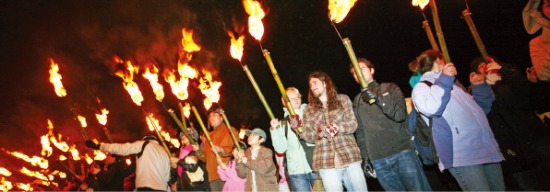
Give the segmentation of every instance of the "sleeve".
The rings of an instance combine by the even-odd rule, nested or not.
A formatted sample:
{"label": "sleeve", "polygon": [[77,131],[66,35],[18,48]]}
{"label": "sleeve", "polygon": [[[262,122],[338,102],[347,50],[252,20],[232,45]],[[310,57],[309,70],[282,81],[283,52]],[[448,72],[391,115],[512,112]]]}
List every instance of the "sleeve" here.
{"label": "sleeve", "polygon": [[413,88],[412,97],[414,104],[421,113],[428,116],[433,117],[437,117],[442,115],[445,108],[450,99],[450,93],[453,86],[454,77],[443,74],[441,74],[439,78],[436,80],[432,86],[429,86],[425,83],[419,83]]}
{"label": "sleeve", "polygon": [[106,152],[112,153],[118,155],[125,156],[138,153],[141,152],[142,146],[145,141],[141,140],[130,143],[125,143],[121,144],[115,143],[104,143],[100,145],[100,150]]}
{"label": "sleeve", "polygon": [[[389,90],[388,95],[384,95],[386,90],[382,89],[382,95],[379,96],[380,100],[377,104],[386,116],[394,121],[399,123],[404,122],[407,117],[407,112],[404,97],[399,87],[393,83],[386,86],[389,86],[388,92]],[[384,86],[381,87],[384,88]]]}
{"label": "sleeve", "polygon": [[355,132],[357,128],[357,121],[354,114],[351,100],[350,99],[347,95],[339,95],[339,100],[342,105],[343,109],[342,113],[343,117],[343,121],[339,121],[341,128],[340,132],[350,134]]}
{"label": "sleeve", "polygon": [[286,152],[287,148],[287,140],[285,136],[285,132],[286,126],[282,126],[282,122],[277,128],[276,130],[270,130],[272,143],[274,150],[278,153],[282,153]]}
{"label": "sleeve", "polygon": [[299,132],[300,137],[306,141],[306,142],[313,143],[315,142],[315,137],[317,132],[317,128],[314,121],[315,116],[314,115],[314,111],[310,105],[309,105],[304,109],[302,121],[303,130],[300,134]]}
{"label": "sleeve", "polygon": [[229,177],[228,175],[228,171],[230,170],[225,170],[221,168],[218,165],[217,172],[219,176],[222,181],[227,181]]}
{"label": "sleeve", "polygon": [[266,174],[274,169],[275,169],[275,165],[273,161],[273,153],[270,149],[263,147],[258,155],[258,157],[254,160],[251,159],[253,158],[249,158],[245,165],[245,166],[254,171],[260,174]]}
{"label": "sleeve", "polygon": [[244,163],[240,163],[240,162],[236,164],[236,168],[237,176],[244,179],[245,178],[247,178],[247,173],[248,169],[245,165]]}
{"label": "sleeve", "polygon": [[483,83],[484,84],[476,85],[472,85],[472,94],[473,98],[480,107],[484,110],[485,114],[488,114],[491,110],[492,104],[495,100],[495,96],[491,89],[490,85]]}
{"label": "sleeve", "polygon": [[[229,135],[228,135],[228,139],[226,139],[224,143],[220,144],[220,146],[218,146],[223,148],[225,154],[222,155],[225,156],[231,156],[233,148],[234,144],[235,145],[233,140],[231,136]],[[235,137],[238,137],[238,133],[235,128],[231,127],[231,131],[232,131]],[[232,134],[230,133],[229,133],[228,134]]]}
{"label": "sleeve", "polygon": [[522,18],[524,26],[528,34],[533,34],[538,31],[541,27],[541,25],[535,22],[535,21],[531,16],[532,14],[536,14],[538,12],[537,9],[540,3],[540,0],[529,0],[527,4],[524,8],[522,12]]}

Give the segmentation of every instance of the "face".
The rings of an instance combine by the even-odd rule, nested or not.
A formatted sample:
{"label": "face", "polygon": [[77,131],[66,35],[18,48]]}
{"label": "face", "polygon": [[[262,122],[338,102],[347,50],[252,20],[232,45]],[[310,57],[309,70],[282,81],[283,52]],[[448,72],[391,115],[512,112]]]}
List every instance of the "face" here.
{"label": "face", "polygon": [[317,78],[311,78],[309,81],[310,90],[311,90],[315,97],[319,98],[320,96],[325,95],[326,95],[326,84],[319,79]]}
{"label": "face", "polygon": [[437,73],[441,72],[445,64],[445,63],[444,59],[440,58],[437,58],[434,62],[432,69],[432,71]]}
{"label": "face", "polygon": [[250,146],[257,145],[261,144],[263,142],[263,138],[259,136],[254,134],[255,133],[251,133],[248,137],[248,143]]}
{"label": "face", "polygon": [[184,135],[184,136],[181,137],[181,143],[184,145],[188,145],[190,142],[188,138]]}
{"label": "face", "polygon": [[[373,76],[372,76],[374,73],[374,69],[368,68],[366,64],[364,62],[360,62],[358,63],[361,70],[363,76],[366,82],[369,83],[373,81]],[[358,79],[357,75],[355,71],[355,68],[353,68],[353,76],[356,81],[356,82],[360,83],[359,78]]]}
{"label": "face", "polygon": [[[299,109],[302,101],[301,98],[301,97],[298,92],[294,91],[289,91],[288,90],[287,95],[290,101],[293,108],[295,109]],[[287,106],[286,105],[285,102],[283,100],[283,105]]]}
{"label": "face", "polygon": [[210,125],[215,128],[219,126],[223,121],[223,116],[220,114],[215,112],[211,112],[208,116],[208,120]]}
{"label": "face", "polygon": [[484,62],[483,62],[479,64],[477,70],[480,74],[486,75],[487,68],[487,64]]}

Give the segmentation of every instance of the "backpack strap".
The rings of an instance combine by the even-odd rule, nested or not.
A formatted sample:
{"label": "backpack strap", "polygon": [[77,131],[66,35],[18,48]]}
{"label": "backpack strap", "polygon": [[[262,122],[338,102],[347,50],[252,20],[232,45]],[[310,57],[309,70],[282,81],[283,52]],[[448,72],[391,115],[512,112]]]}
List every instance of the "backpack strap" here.
{"label": "backpack strap", "polygon": [[144,149],[149,143],[150,142],[149,140],[145,140],[145,141],[142,145],[141,151],[135,155],[137,156],[135,157],[140,158],[142,156]]}

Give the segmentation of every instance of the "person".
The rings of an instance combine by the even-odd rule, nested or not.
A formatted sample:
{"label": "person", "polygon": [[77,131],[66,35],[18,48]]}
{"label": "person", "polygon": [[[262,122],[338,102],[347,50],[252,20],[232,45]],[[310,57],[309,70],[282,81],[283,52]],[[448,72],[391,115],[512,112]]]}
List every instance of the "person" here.
{"label": "person", "polygon": [[[278,119],[272,119],[270,122],[271,127],[270,128],[271,138],[273,147],[276,153],[286,154],[286,166],[289,177],[289,179],[292,190],[297,191],[312,191],[316,177],[316,173],[313,172],[310,166],[312,161],[314,145],[313,143],[307,143],[302,139],[300,139],[294,131],[290,127],[288,121],[289,113],[287,105],[283,97],[282,99],[281,97],[284,108],[284,118],[283,123]],[[306,104],[302,104],[301,95],[298,89],[294,87],[290,87],[285,90],[290,101],[295,113],[301,117],[303,109],[308,105]]]}
{"label": "person", "polygon": [[135,185],[137,191],[150,191],[155,190],[160,191],[164,191],[168,190],[168,182],[170,178],[170,160],[168,155],[164,148],[159,143],[156,137],[152,134],[148,134],[141,140],[130,143],[102,143],[98,144],[91,140],[86,140],[86,145],[91,149],[99,150],[117,155],[125,156],[135,154],[137,154],[136,160]]}
{"label": "person", "polygon": [[[408,127],[405,122],[407,116],[407,112],[404,97],[399,87],[393,83],[378,83],[373,76],[375,72],[374,64],[369,60],[362,58],[358,58],[359,67],[368,87],[356,96],[353,103],[355,115],[358,125],[355,134],[363,159],[370,159],[377,176],[379,182],[385,191],[431,191],[431,188],[423,171],[421,163],[415,152]],[[357,77],[354,66],[350,64],[350,72],[358,84],[361,80]],[[368,101],[372,99],[373,103]]]}
{"label": "person", "polygon": [[[309,103],[304,110],[303,115],[303,131],[297,130],[299,136],[308,142],[315,143],[313,155],[313,170],[319,171],[325,191],[343,191],[343,184],[348,191],[367,191],[367,184],[361,166],[361,158],[360,151],[353,134],[357,128],[357,122],[352,109],[352,103],[349,97],[343,94],[338,94],[329,75],[323,72],[318,71],[310,74],[308,78],[310,89],[309,88],[308,99]],[[295,129],[300,128],[300,119],[295,116],[291,117],[291,127]]]}
{"label": "person", "polygon": [[[239,150],[235,146],[232,152],[232,159],[225,164],[221,162],[219,162],[218,171],[218,175],[221,177],[219,178],[225,182],[222,191],[226,192],[227,191],[244,191],[245,189],[246,178],[242,178],[238,176],[236,168],[236,166],[238,158],[238,154]],[[246,150],[247,148],[246,144],[243,142],[239,142],[242,149],[242,150]]]}
{"label": "person", "polygon": [[530,55],[533,67],[527,69],[527,74],[530,81],[537,82],[537,78],[542,81],[549,82],[550,80],[550,61],[549,57],[550,43],[550,1],[546,0],[543,0],[542,9],[540,5],[541,0],[529,0],[522,12],[523,23],[526,30],[529,34],[533,34],[542,28],[542,34],[532,39],[529,43],[530,51]]}
{"label": "person", "polygon": [[[422,74],[420,82],[430,82],[431,86],[427,83],[417,83],[412,92],[412,99],[415,107],[423,116],[423,121],[428,122],[427,117],[432,118],[432,136],[439,162],[438,166],[441,171],[448,169],[458,183],[462,190],[469,191],[504,191],[505,187],[500,162],[504,160],[503,156],[491,130],[486,115],[490,110],[491,104],[494,100],[494,96],[486,83],[472,85],[472,96],[453,83],[457,73],[453,63],[446,63],[440,51],[428,50],[418,55],[415,70]],[[471,75],[471,81],[475,77]]]}
{"label": "person", "polygon": [[[176,181],[172,187],[172,191],[195,191],[208,190],[210,189],[208,181],[208,172],[206,172],[206,168],[204,162],[198,159],[196,152],[199,148],[198,144],[196,145],[192,145],[188,137],[181,131],[178,135],[181,144],[178,157],[171,157],[171,167],[176,167]],[[198,132],[192,127],[187,127],[187,132],[196,142],[198,138]]]}
{"label": "person", "polygon": [[88,168],[88,173],[81,184],[79,190],[82,191],[101,191],[105,190],[103,185],[104,184],[100,183],[100,178],[104,176],[104,171],[102,170],[101,165],[96,162],[92,162]]}
{"label": "person", "polygon": [[254,192],[261,191],[278,191],[278,184],[276,174],[276,167],[273,161],[273,151],[270,149],[263,146],[262,145],[265,141],[267,137],[265,132],[259,128],[254,128],[256,129],[246,131],[247,139],[249,147],[246,151],[238,151],[238,159],[236,167],[237,173],[240,178],[246,178],[245,187],[245,191],[250,191]]}
{"label": "person", "polygon": [[[212,107],[208,112],[208,120],[209,124],[213,129],[210,133],[210,137],[214,145],[215,146],[211,146],[209,142],[205,142],[206,140],[204,134],[200,137],[203,142],[203,152],[205,155],[204,157],[200,157],[200,159],[206,162],[207,172],[209,173],[209,177],[210,187],[212,191],[222,191],[224,183],[220,178],[217,172],[218,162],[217,158],[215,153],[218,153],[223,163],[227,163],[230,159],[230,155],[234,144],[231,135],[227,126],[223,121],[223,115],[222,117],[223,110],[220,108]],[[237,130],[231,126],[231,130],[236,137],[238,134]]]}
{"label": "person", "polygon": [[103,190],[108,191],[124,191],[124,179],[132,173],[134,172],[134,170],[126,167],[122,161],[122,157],[108,153],[107,153],[104,161],[106,168],[105,174],[99,178],[99,182],[103,184]]}

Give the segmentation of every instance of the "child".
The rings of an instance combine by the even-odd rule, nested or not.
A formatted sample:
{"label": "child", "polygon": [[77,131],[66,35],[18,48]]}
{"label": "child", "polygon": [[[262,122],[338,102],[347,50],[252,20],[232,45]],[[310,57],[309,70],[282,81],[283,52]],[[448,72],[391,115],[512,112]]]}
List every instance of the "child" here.
{"label": "child", "polygon": [[239,177],[247,179],[245,185],[245,191],[279,191],[276,175],[276,168],[273,159],[273,152],[272,150],[261,145],[266,139],[266,134],[261,128],[255,128],[253,131],[247,130],[246,134],[248,137],[248,143],[250,147],[245,151],[239,151],[237,166],[237,172]]}
{"label": "child", "polygon": [[[220,177],[221,180],[225,182],[222,191],[243,191],[245,190],[245,186],[246,178],[240,178],[237,174],[236,166],[238,159],[238,154],[239,150],[235,147],[234,147],[232,152],[233,156],[233,158],[225,164],[220,161],[218,161],[219,166],[218,167],[218,173]],[[239,142],[242,149],[242,150],[246,150],[247,146],[244,142]]]}
{"label": "child", "polygon": [[198,159],[196,152],[193,151],[188,155],[184,158],[183,164],[182,162],[183,171],[182,175],[178,179],[176,183],[178,191],[210,191],[210,186],[208,180],[208,173],[206,170],[206,166],[204,162]]}

